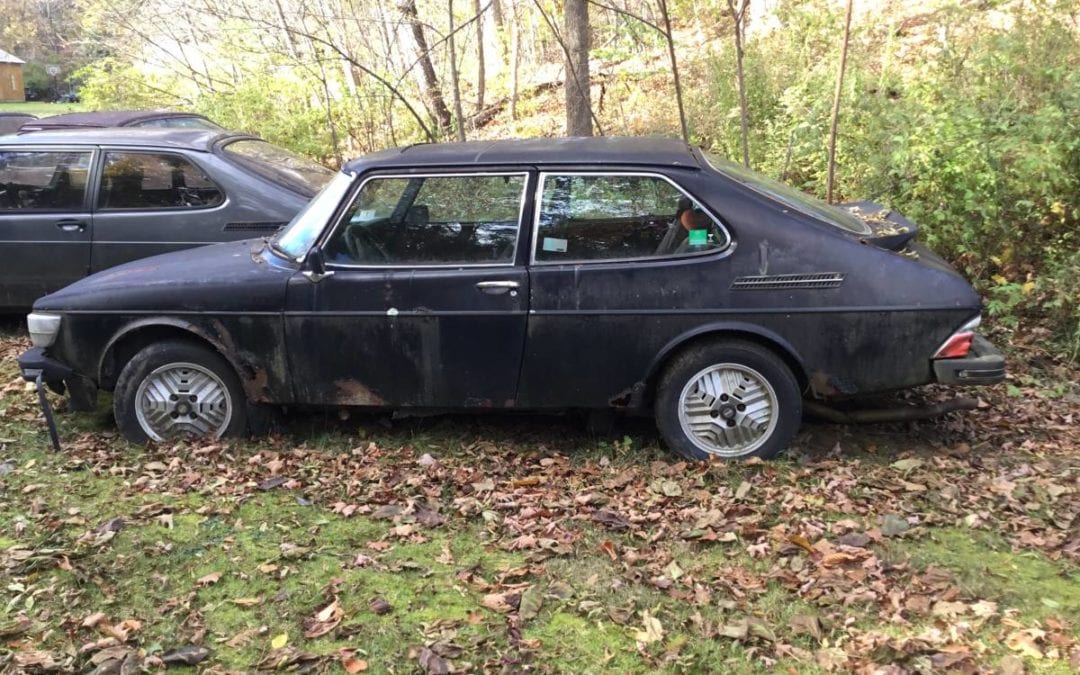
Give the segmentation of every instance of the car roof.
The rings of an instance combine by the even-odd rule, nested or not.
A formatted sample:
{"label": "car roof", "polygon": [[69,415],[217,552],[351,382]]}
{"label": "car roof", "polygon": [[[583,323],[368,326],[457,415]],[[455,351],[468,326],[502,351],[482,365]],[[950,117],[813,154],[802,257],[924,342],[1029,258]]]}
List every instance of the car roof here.
{"label": "car roof", "polygon": [[660,137],[573,137],[482,141],[455,143],[418,144],[373,153],[348,162],[344,168],[353,173],[374,168],[506,165],[564,165],[677,166],[689,168],[701,168],[692,147],[680,140]]}
{"label": "car roof", "polygon": [[245,134],[204,129],[170,128],[111,128],[50,130],[5,137],[0,136],[0,144],[25,146],[44,145],[85,145],[150,146],[192,150],[208,152],[217,144],[227,140],[237,140],[242,139],[261,140]]}
{"label": "car roof", "polygon": [[67,113],[43,118],[34,123],[34,129],[66,128],[79,127],[114,127],[127,125],[150,120],[180,118],[196,118],[209,121],[205,116],[191,113],[164,111],[102,111]]}

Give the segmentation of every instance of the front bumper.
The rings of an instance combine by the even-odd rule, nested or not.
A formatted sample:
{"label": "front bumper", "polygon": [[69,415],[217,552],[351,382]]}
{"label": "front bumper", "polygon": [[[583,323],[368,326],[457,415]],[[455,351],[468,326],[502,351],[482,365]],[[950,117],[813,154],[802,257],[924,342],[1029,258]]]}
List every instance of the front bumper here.
{"label": "front bumper", "polygon": [[937,382],[944,384],[961,385],[982,385],[999,383],[1005,379],[1005,356],[985,338],[975,334],[968,357],[945,359],[937,359],[932,362]]}
{"label": "front bumper", "polygon": [[65,392],[65,382],[72,377],[73,373],[72,369],[61,362],[47,355],[44,348],[38,347],[33,347],[19,356],[18,363],[21,374],[25,380],[33,382],[40,376],[41,380],[57,393],[61,394]]}

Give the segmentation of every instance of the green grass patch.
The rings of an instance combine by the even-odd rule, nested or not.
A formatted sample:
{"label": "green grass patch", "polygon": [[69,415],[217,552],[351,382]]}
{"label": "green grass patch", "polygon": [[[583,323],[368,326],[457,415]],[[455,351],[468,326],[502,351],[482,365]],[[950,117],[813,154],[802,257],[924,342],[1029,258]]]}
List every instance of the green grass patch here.
{"label": "green grass patch", "polygon": [[1066,617],[1074,626],[1075,633],[1080,636],[1080,570],[1068,564],[1057,563],[1034,551],[1014,552],[1001,536],[991,532],[953,528],[934,528],[925,538],[904,541],[899,548],[918,567],[934,565],[946,568],[953,573],[962,591],[971,596],[999,602],[1003,609],[1015,608],[1027,619],[1042,619],[1053,616]]}
{"label": "green grass patch", "polygon": [[0,112],[21,113],[30,114],[40,117],[50,116],[73,112],[81,112],[86,109],[82,104],[76,103],[21,102],[4,102],[0,104]]}

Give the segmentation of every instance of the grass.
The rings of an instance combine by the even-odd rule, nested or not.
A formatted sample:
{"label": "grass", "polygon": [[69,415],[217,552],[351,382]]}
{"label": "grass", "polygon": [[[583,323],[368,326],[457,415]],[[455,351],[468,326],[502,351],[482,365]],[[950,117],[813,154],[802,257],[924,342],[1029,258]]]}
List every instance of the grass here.
{"label": "grass", "polygon": [[935,565],[951,570],[956,576],[960,587],[970,595],[995,599],[1003,604],[1005,610],[1014,609],[1027,620],[1042,620],[1065,612],[1080,616],[1080,571],[1073,567],[1055,565],[1040,555],[1029,552],[1013,552],[1008,543],[999,534],[956,528],[933,529],[928,537],[911,543],[902,550],[919,567]]}
{"label": "grass", "polygon": [[43,117],[73,112],[80,112],[85,109],[83,105],[78,103],[21,102],[0,102],[0,113],[24,113],[34,115],[38,117]]}
{"label": "grass", "polygon": [[[1017,656],[1030,671],[1065,673],[1080,633],[1080,571],[1052,540],[1059,528],[1047,522],[1074,507],[1075,455],[987,453],[974,462],[931,451],[917,435],[809,427],[795,455],[767,465],[688,467],[662,452],[648,423],[629,423],[610,439],[590,438],[572,418],[436,418],[387,423],[368,417],[346,424],[315,415],[294,421],[284,437],[218,446],[133,447],[117,439],[106,415],[58,415],[66,450],[51,452],[32,397],[7,359],[0,366],[0,521],[0,568],[7,577],[0,607],[0,671],[31,650],[47,651],[78,670],[115,627],[130,627],[117,648],[137,653],[147,666],[177,646],[206,646],[212,654],[196,667],[248,672],[277,663],[315,663],[340,672],[349,658],[364,660],[369,672],[410,672],[443,658],[460,670],[500,669],[582,673],[819,671],[895,663],[915,669],[965,650],[966,664],[988,669]],[[825,563],[825,555],[849,529],[875,535],[856,562]],[[900,512],[919,524],[895,539],[874,534],[883,514]],[[341,622],[309,638],[314,616],[337,599]],[[607,528],[594,518],[602,508],[622,515],[626,526]],[[924,459],[919,468],[892,468],[897,455]],[[960,605],[953,615],[929,610],[942,598]],[[989,524],[976,529],[962,524],[969,509]],[[1002,492],[1004,478],[1033,480],[1010,493]],[[514,611],[499,611],[491,595],[510,596]],[[916,595],[930,598],[923,611],[905,606]],[[826,547],[811,555],[792,535],[800,532],[808,545]],[[424,508],[437,510],[442,522],[423,523]],[[966,492],[945,497],[937,490],[950,485]],[[438,461],[427,469],[418,461],[427,454]],[[19,351],[9,334],[7,353]],[[1015,537],[1022,528],[1037,539]]]}

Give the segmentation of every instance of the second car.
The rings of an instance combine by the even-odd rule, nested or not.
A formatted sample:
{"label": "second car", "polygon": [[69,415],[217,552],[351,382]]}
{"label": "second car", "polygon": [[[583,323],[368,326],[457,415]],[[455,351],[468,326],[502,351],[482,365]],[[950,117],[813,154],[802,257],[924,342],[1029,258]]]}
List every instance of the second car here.
{"label": "second car", "polygon": [[328,169],[252,136],[209,130],[163,129],[103,129],[91,131],[46,131],[20,136],[0,137],[0,256],[6,262],[0,270],[0,312],[28,308],[34,300],[94,272],[143,257],[207,244],[270,234],[289,221],[334,174]]}

